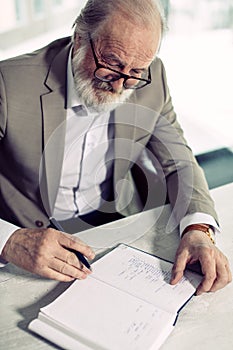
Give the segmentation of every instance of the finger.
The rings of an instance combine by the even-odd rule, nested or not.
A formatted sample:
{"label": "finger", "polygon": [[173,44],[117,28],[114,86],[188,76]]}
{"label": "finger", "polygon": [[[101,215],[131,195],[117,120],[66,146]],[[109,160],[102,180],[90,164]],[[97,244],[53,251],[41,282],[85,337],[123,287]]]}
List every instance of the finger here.
{"label": "finger", "polygon": [[188,252],[186,251],[182,251],[182,252],[177,254],[176,259],[173,266],[172,270],[172,274],[170,282],[173,285],[179,282],[179,281],[183,276],[186,266],[188,258]]}
{"label": "finger", "polygon": [[232,279],[231,274],[230,268],[229,268],[228,264],[224,264],[217,267],[217,277],[210,290],[212,292],[214,292],[224,287],[229,283],[230,283]]}
{"label": "finger", "polygon": [[81,268],[77,268],[71,265],[70,265],[63,261],[55,258],[50,263],[48,267],[53,270],[59,273],[59,274],[67,276],[72,278],[73,279],[84,279],[87,277],[87,273],[83,270]]}
{"label": "finger", "polygon": [[54,270],[49,268],[46,272],[47,273],[41,273],[41,271],[40,270],[40,275],[50,279],[56,280],[62,282],[71,282],[75,280],[76,279],[72,277],[67,275],[62,274]]}
{"label": "finger", "polygon": [[209,256],[205,256],[204,259],[201,257],[200,256],[200,261],[204,277],[201,283],[198,287],[196,293],[196,295],[200,295],[204,292],[206,292],[210,291],[215,281],[217,276],[216,273],[216,263],[214,259],[210,259],[212,258]]}
{"label": "finger", "polygon": [[95,254],[91,247],[86,244],[80,240],[73,239],[76,237],[73,237],[67,234],[62,234],[60,238],[59,239],[59,244],[66,248],[71,249],[78,251],[84,255],[89,259],[93,259],[95,256]]}
{"label": "finger", "polygon": [[86,273],[86,274],[90,274],[91,272],[78,258],[75,253],[68,250],[62,247],[58,247],[60,248],[56,250],[56,254],[55,258],[56,258],[66,263],[67,264],[72,266]]}
{"label": "finger", "polygon": [[[76,278],[57,271],[51,267],[51,268],[47,265],[42,266],[44,267],[40,266],[38,270],[36,267],[33,271],[34,273],[38,273],[41,276],[51,279],[57,280],[61,282],[70,282],[74,280]],[[49,265],[53,266],[53,262]]]}

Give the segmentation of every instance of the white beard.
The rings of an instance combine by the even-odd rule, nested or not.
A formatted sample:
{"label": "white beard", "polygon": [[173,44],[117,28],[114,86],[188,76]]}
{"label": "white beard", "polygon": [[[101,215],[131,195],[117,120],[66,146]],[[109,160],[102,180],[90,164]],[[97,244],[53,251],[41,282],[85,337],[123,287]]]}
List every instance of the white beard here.
{"label": "white beard", "polygon": [[83,104],[92,112],[96,112],[99,113],[104,112],[108,112],[115,109],[119,105],[124,102],[129,98],[133,91],[131,90],[123,89],[121,93],[117,93],[113,91],[111,84],[104,82],[100,81],[93,76],[93,78],[88,77],[87,70],[83,67],[85,67],[85,56],[86,50],[83,48],[79,48],[76,54],[73,56],[72,63],[74,78],[75,88],[79,98],[81,99]]}

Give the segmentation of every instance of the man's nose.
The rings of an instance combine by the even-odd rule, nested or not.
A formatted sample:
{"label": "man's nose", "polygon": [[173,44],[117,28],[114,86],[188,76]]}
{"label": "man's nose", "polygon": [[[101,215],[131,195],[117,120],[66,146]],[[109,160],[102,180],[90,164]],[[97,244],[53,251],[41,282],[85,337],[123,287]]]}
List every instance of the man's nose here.
{"label": "man's nose", "polygon": [[120,79],[114,81],[110,83],[114,91],[114,92],[119,93],[121,93],[123,89],[124,78],[120,78]]}

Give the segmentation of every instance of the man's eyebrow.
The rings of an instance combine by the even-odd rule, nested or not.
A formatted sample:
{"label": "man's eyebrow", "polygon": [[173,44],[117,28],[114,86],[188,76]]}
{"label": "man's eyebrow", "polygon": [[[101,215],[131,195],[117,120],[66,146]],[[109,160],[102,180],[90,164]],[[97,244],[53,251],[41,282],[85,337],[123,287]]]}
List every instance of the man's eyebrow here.
{"label": "man's eyebrow", "polygon": [[107,60],[111,60],[117,62],[115,63],[119,63],[119,65],[124,66],[128,64],[126,62],[122,62],[122,60],[120,60],[120,58],[114,54],[110,53],[108,54],[102,54],[101,57],[104,61]]}
{"label": "man's eyebrow", "polygon": [[[106,61],[106,60],[110,60],[115,61],[115,63],[119,65],[120,67],[124,67],[127,66],[127,62],[121,62],[123,61],[119,59],[119,57],[111,53],[110,54],[102,55],[101,56],[102,60],[104,61],[108,64],[111,65],[110,63],[106,62]],[[131,69],[133,70],[137,70],[142,71],[142,72],[147,71],[148,68],[143,67],[139,68],[135,67]]]}
{"label": "man's eyebrow", "polygon": [[133,70],[137,71],[135,70],[145,72],[149,69],[144,67],[142,68],[135,68],[137,67],[131,69]]}

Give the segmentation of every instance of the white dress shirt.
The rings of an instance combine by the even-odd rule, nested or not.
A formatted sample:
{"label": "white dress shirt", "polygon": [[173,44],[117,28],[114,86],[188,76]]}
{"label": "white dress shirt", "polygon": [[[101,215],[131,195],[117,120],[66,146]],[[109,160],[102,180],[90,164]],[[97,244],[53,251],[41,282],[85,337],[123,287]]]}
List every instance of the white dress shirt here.
{"label": "white dress shirt", "polygon": [[[112,169],[114,157],[114,129],[110,119],[110,113],[96,114],[91,113],[85,106],[80,104],[80,101],[75,91],[71,65],[71,55],[70,53],[67,68],[67,117],[64,155],[61,178],[53,214],[58,220],[63,220],[88,213],[99,208],[103,202],[105,197],[111,189],[111,185]],[[204,213],[196,213],[185,216],[180,223],[180,233],[189,225],[199,223],[204,223],[213,226],[218,231],[220,231],[213,217]],[[13,232],[19,227],[0,219],[0,253],[6,242]],[[0,267],[5,265],[0,263]],[[112,126],[109,125],[109,121]]]}
{"label": "white dress shirt", "polygon": [[82,106],[75,90],[74,82],[71,65],[71,55],[70,53],[67,68],[67,108],[66,129],[63,164],[60,183],[54,209],[53,216],[59,220],[64,220],[86,214],[99,208],[104,201],[102,197],[107,198],[111,190],[111,183],[114,154],[114,148],[113,144],[114,130],[113,125],[110,121],[110,113],[101,113],[99,114],[90,112],[83,104]]}

